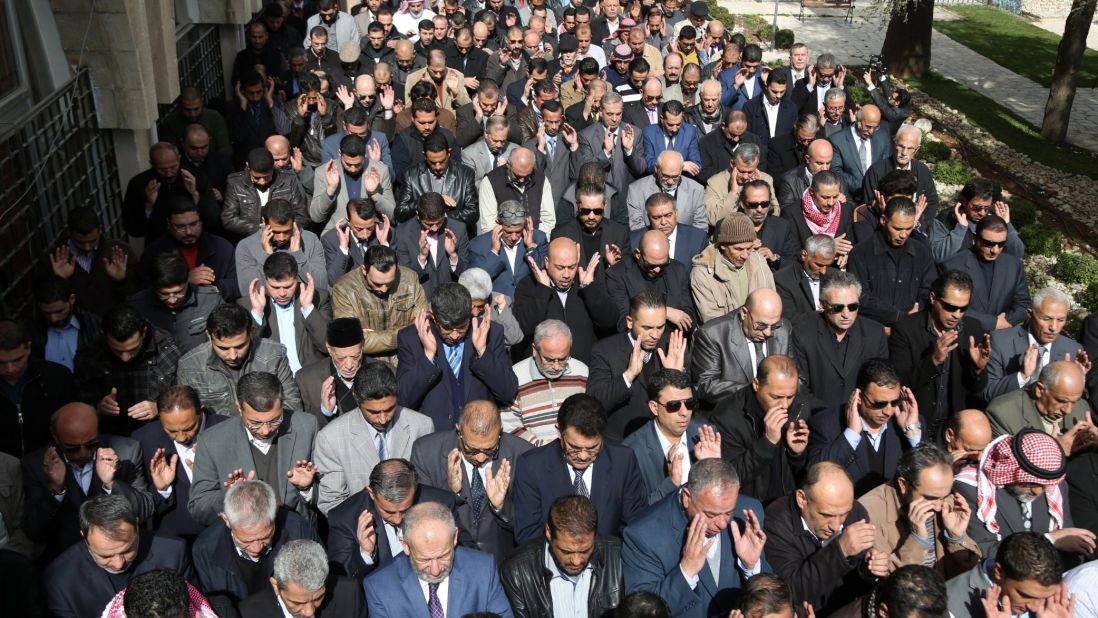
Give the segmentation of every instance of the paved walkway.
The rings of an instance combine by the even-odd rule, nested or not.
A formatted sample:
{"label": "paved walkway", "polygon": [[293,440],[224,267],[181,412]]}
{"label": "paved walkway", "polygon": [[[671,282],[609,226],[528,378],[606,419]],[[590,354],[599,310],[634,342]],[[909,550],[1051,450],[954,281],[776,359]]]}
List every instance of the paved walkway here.
{"label": "paved walkway", "polygon": [[[948,77],[993,99],[1036,126],[1042,124],[1048,89],[1001,66],[935,31],[932,40],[932,68],[941,75]],[[835,54],[840,63],[865,64],[870,55],[880,52],[887,26],[887,19],[867,9],[857,9],[852,24],[845,23],[839,10],[807,11],[804,22],[798,21],[799,2],[779,2],[778,27],[793,29],[797,40],[808,44],[813,57],[824,49]],[[1075,145],[1098,153],[1098,90],[1091,88],[1079,88],[1074,99],[1068,141]],[[775,3],[754,0],[721,0],[721,5],[734,14],[759,14],[772,19]],[[764,53],[764,59],[787,59],[787,53],[777,51]],[[936,13],[945,13],[946,7],[936,7]]]}

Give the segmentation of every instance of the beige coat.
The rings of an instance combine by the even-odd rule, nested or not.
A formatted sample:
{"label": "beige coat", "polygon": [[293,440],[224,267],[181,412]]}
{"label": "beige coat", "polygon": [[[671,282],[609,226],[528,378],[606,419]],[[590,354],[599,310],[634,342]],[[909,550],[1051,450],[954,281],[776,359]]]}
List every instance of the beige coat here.
{"label": "beige coat", "polygon": [[[436,100],[440,108],[456,112],[457,108],[463,105],[472,102],[464,85],[459,85],[456,96],[445,85],[442,89],[441,102],[436,95]],[[405,86],[405,105],[410,109],[412,104],[411,97],[412,87],[420,81],[429,81],[434,87],[434,83],[431,79],[427,68],[425,67],[409,73]]]}
{"label": "beige coat", "polygon": [[[906,516],[901,510],[898,493],[892,483],[887,483],[879,486],[861,497],[859,501],[867,511],[871,523],[875,524],[875,538],[874,547],[877,551],[889,554],[891,570],[903,566],[923,563],[925,548],[912,534]],[[939,516],[935,524],[937,533],[935,538],[936,568],[947,580],[968,570],[981,561],[981,552],[977,544],[966,534],[958,544],[947,541],[944,534],[945,530]]]}
{"label": "beige coat", "polygon": [[[714,226],[722,219],[732,213],[738,211],[738,191],[734,194],[730,192],[730,185],[731,171],[726,169],[710,178],[706,184],[704,202],[708,220],[710,226]],[[764,172],[759,172],[759,179],[766,181],[770,187],[771,203],[771,215],[780,216],[780,208],[777,199],[772,177]]]}
{"label": "beige coat", "polygon": [[[691,273],[691,290],[701,323],[726,314],[743,305],[746,299],[738,297],[732,284],[733,272],[730,265],[721,255],[715,245],[709,245],[703,252],[693,258],[693,267]],[[744,265],[748,275],[748,292],[762,288],[776,289],[772,274],[765,258],[761,257],[757,251],[752,251]]]}
{"label": "beige coat", "polygon": [[426,309],[428,305],[427,298],[415,272],[403,266],[396,266],[399,270],[399,282],[387,298],[381,298],[368,290],[361,268],[355,268],[341,277],[331,289],[333,314],[334,318],[351,317],[358,318],[364,330],[364,350],[366,354],[388,362],[395,367],[397,363],[397,335],[399,330],[413,323],[415,316],[419,309]]}

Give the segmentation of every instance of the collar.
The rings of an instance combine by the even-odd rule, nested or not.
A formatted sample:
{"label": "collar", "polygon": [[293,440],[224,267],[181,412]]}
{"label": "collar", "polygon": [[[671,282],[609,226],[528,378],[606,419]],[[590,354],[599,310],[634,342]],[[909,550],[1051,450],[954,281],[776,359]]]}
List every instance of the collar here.
{"label": "collar", "polygon": [[63,327],[59,328],[48,326],[48,330],[55,332],[64,332],[74,330],[78,331],[82,329],[74,310],[70,317],[70,322]]}
{"label": "collar", "polygon": [[568,575],[557,565],[550,551],[548,542],[546,542],[543,554],[544,556],[544,567],[551,573],[553,578],[559,578],[569,582],[574,585],[579,583],[580,579],[588,572],[593,570],[593,566],[590,559],[581,573],[575,576]]}

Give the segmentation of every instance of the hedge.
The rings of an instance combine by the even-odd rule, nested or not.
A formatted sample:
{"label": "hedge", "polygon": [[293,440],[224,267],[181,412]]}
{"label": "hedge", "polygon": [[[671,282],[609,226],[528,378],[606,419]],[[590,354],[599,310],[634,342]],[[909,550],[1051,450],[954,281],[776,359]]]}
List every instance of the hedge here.
{"label": "hedge", "polygon": [[1089,286],[1098,282],[1098,260],[1089,254],[1073,253],[1062,253],[1057,257],[1057,261],[1050,271],[1053,276],[1063,281],[1083,284]]}
{"label": "hedge", "polygon": [[1027,252],[1034,255],[1057,256],[1062,253],[1063,237],[1059,231],[1033,223],[1018,229],[1019,236],[1026,248]]}

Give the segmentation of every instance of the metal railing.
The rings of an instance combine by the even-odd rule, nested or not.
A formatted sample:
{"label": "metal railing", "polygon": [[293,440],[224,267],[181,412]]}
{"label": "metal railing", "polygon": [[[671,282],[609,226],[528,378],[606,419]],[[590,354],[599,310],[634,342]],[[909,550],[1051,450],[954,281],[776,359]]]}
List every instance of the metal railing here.
{"label": "metal railing", "polygon": [[[178,70],[181,86],[194,86],[205,95],[207,102],[224,99],[226,95],[224,72],[218,28],[216,25],[197,25],[180,34],[177,44]],[[178,105],[178,98],[171,103],[158,105],[159,117],[162,119],[175,110]]]}
{"label": "metal railing", "polygon": [[47,254],[64,230],[67,212],[75,207],[89,206],[99,213],[104,233],[111,237],[121,236],[121,193],[111,131],[99,129],[90,76],[86,69],[80,71],[72,80],[35,106],[14,124],[16,128],[0,138],[0,248],[0,308],[27,318],[31,307],[31,275],[41,266],[48,268]]}

